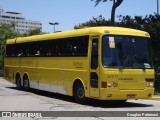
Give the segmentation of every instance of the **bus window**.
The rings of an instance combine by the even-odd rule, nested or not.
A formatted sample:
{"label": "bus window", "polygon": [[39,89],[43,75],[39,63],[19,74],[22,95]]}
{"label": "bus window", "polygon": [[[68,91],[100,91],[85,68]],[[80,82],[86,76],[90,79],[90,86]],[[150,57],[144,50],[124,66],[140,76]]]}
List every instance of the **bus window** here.
{"label": "bus window", "polygon": [[6,48],[6,56],[13,56],[14,54],[14,45],[7,45]]}
{"label": "bus window", "polygon": [[92,40],[92,49],[91,62],[91,68],[93,69],[97,69],[98,65],[98,39],[96,38]]}
{"label": "bus window", "polygon": [[147,38],[140,37],[124,36],[107,36],[107,35],[103,37],[102,59],[103,65],[105,67],[119,67],[136,68],[152,68],[152,62],[150,58],[151,58],[149,50],[149,42],[147,39]]}

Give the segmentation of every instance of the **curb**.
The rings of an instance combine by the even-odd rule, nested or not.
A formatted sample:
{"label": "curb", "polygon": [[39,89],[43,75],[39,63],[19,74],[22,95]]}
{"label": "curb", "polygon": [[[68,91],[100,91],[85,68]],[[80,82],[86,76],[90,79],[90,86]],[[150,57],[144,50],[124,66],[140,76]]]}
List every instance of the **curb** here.
{"label": "curb", "polygon": [[156,100],[160,101],[160,96],[156,95],[153,95],[151,99],[150,97],[149,100]]}

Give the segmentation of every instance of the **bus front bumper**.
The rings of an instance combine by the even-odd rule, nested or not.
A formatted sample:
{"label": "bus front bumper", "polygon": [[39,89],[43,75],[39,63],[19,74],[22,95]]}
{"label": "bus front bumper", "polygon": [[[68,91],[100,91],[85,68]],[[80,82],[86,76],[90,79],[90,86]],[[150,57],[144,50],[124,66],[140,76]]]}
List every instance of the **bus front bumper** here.
{"label": "bus front bumper", "polygon": [[110,89],[111,90],[107,89],[101,89],[100,94],[101,92],[100,96],[100,100],[130,100],[131,98],[131,100],[135,99],[133,100],[140,99],[150,99],[152,96],[154,92],[154,88],[147,88],[149,89],[139,90],[126,90]]}

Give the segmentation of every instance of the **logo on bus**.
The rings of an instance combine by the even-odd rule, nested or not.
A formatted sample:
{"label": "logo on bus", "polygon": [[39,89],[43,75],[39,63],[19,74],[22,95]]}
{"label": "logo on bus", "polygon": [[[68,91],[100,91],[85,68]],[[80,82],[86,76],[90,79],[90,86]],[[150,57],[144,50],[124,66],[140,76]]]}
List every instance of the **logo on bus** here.
{"label": "logo on bus", "polygon": [[83,62],[73,62],[73,65],[77,68],[83,68]]}

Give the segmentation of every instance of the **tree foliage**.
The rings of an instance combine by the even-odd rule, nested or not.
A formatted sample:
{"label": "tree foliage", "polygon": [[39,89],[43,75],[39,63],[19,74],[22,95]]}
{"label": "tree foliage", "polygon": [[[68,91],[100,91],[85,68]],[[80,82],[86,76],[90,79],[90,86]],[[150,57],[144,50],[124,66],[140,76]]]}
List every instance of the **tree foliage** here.
{"label": "tree foliage", "polygon": [[[109,0],[113,2],[113,4],[111,12],[111,25],[114,25],[115,21],[115,14],[116,8],[120,6],[123,1],[124,0]],[[95,6],[96,6],[101,2],[107,2],[107,0],[92,0],[90,1],[95,1]]]}
{"label": "tree foliage", "polygon": [[88,27],[101,26],[107,26],[111,25],[110,21],[105,20],[104,16],[103,18],[102,15],[100,15],[100,16],[96,18],[97,17],[93,17],[92,20],[90,20],[84,23],[80,23],[79,25],[75,25],[74,29],[78,29]]}
{"label": "tree foliage", "polygon": [[[159,34],[160,28],[160,16],[156,14],[152,15],[147,15],[144,17],[140,16],[136,16],[132,17],[128,15],[124,16],[120,15],[118,17],[119,21],[115,22],[115,26],[131,28],[142,30],[149,32],[152,38],[152,39],[156,40],[160,39],[158,35],[156,34]],[[86,22],[82,23],[78,24],[80,25],[75,25],[74,29],[75,28],[76,29],[88,27],[103,26],[110,26],[111,24],[110,25],[110,20],[107,20],[101,15],[96,18],[94,17],[90,20]]]}
{"label": "tree foliage", "polygon": [[4,75],[3,74],[1,69],[3,69],[3,58],[4,56],[3,55],[5,46],[5,42],[7,39],[14,38],[20,35],[19,33],[15,32],[14,27],[15,29],[15,24],[14,23],[8,24],[1,23],[0,26],[0,76]]}
{"label": "tree foliage", "polygon": [[41,30],[38,28],[36,29],[31,29],[29,30],[25,33],[23,35],[25,38],[27,36],[38,35],[42,34]]}
{"label": "tree foliage", "polygon": [[5,42],[7,39],[14,38],[18,36],[20,36],[20,34],[16,32],[15,33],[14,27],[15,29],[15,24],[14,23],[8,24],[1,23],[0,26],[0,55],[3,53],[4,49],[3,50]]}
{"label": "tree foliage", "polygon": [[14,31],[16,30],[14,30],[15,26],[14,28],[15,24],[14,23],[8,24],[1,23],[0,26],[0,42],[4,42],[2,41],[8,39],[13,38],[19,36],[20,36],[20,34]]}

